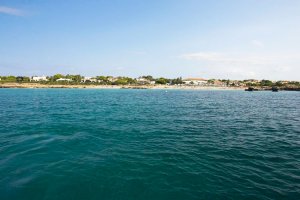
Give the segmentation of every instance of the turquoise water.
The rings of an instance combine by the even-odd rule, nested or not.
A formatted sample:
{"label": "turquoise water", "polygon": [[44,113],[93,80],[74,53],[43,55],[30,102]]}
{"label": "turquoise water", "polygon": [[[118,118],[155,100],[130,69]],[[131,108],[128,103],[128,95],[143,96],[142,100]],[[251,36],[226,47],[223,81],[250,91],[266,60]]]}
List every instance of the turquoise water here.
{"label": "turquoise water", "polygon": [[0,199],[31,199],[185,199],[300,199],[300,92],[277,92],[212,91],[152,90],[103,90],[81,89],[0,89]]}

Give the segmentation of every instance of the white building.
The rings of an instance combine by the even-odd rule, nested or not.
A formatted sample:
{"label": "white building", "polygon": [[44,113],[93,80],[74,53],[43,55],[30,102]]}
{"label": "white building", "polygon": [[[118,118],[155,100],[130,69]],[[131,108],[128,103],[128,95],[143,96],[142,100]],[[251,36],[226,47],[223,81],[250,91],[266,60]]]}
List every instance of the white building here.
{"label": "white building", "polygon": [[83,82],[97,82],[99,81],[95,78],[91,77],[85,77],[80,81]]}
{"label": "white building", "polygon": [[183,79],[184,84],[191,85],[206,85],[208,81],[206,79],[200,78],[186,78],[188,79]]}
{"label": "white building", "polygon": [[47,77],[45,76],[33,76],[31,79],[31,81],[48,81]]}
{"label": "white building", "polygon": [[70,79],[64,78],[60,78],[55,81],[65,81],[70,82],[74,80]]}
{"label": "white building", "polygon": [[154,85],[155,83],[155,81],[153,81],[143,78],[139,77],[141,78],[137,78],[136,80],[138,84],[149,84]]}
{"label": "white building", "polygon": [[111,82],[114,82],[118,80],[120,78],[116,77],[108,77],[107,80]]}

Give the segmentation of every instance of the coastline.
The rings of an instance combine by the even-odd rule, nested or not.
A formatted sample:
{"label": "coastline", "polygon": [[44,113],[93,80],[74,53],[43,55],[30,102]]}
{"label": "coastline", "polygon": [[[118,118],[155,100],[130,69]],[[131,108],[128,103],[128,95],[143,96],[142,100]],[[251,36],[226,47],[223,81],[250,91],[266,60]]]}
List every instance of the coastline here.
{"label": "coastline", "polygon": [[35,89],[42,88],[46,89],[49,88],[64,88],[69,89],[67,88],[80,89],[176,89],[197,90],[245,90],[245,87],[224,87],[204,86],[193,86],[165,85],[125,85],[127,86],[121,85],[70,85],[64,85],[60,84],[56,85],[56,84],[49,85],[45,84],[33,83],[0,83],[0,88],[30,88]]}

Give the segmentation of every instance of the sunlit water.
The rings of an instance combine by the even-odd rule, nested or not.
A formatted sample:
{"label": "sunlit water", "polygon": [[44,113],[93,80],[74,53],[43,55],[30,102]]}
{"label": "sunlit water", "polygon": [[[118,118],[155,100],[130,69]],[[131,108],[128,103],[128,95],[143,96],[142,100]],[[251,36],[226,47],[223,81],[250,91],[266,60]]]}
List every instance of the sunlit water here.
{"label": "sunlit water", "polygon": [[81,89],[0,89],[0,199],[31,199],[185,199],[300,199],[300,92],[277,92],[212,91],[152,90],[103,90]]}

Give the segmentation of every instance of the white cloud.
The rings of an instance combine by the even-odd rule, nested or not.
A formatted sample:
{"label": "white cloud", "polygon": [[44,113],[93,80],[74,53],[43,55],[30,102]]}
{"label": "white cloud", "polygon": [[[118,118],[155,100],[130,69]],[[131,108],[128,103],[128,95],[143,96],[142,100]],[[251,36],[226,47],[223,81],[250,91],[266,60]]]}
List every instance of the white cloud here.
{"label": "white cloud", "polygon": [[4,14],[19,16],[23,16],[25,15],[24,11],[20,10],[21,9],[11,8],[13,7],[0,6],[0,15],[1,13]]}

